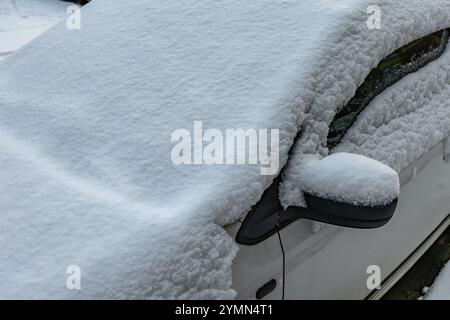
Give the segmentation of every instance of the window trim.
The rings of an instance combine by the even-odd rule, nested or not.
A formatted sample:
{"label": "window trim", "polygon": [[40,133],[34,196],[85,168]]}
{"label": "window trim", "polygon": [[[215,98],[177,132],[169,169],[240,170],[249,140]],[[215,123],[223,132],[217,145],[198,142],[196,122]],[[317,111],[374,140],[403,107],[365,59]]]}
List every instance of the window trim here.
{"label": "window trim", "polygon": [[[417,71],[441,57],[445,51],[449,41],[450,29],[443,29],[416,40],[396,50],[381,61],[369,74],[361,85],[357,89],[354,96],[348,101],[346,105],[338,109],[332,121],[329,126],[329,131],[327,139],[327,145],[330,149],[338,145],[347,132],[353,125],[359,116],[375,97],[408,75]],[[412,45],[417,44],[430,38],[441,33],[441,43],[434,48],[435,52],[431,51],[423,52],[425,59],[416,64],[409,65],[414,57],[415,53],[410,55],[410,59],[408,63],[398,64],[390,68],[383,69],[383,65],[399,56],[402,51],[406,50]],[[395,72],[392,77],[386,78],[382,75],[382,82],[375,82],[373,78],[379,78],[381,73],[382,74],[387,72]],[[357,109],[353,110],[356,105]]]}

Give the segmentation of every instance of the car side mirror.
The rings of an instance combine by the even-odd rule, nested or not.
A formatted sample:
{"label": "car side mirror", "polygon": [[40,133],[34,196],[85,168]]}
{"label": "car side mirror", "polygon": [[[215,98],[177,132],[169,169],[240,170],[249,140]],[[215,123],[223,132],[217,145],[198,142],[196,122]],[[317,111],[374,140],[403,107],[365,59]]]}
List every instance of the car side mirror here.
{"label": "car side mirror", "polygon": [[299,173],[300,181],[304,194],[305,206],[293,206],[283,209],[280,204],[278,191],[280,178],[276,179],[274,183],[264,194],[260,202],[254,206],[243,222],[236,237],[238,243],[250,245],[261,242],[279,230],[298,219],[307,219],[345,227],[369,229],[381,227],[390,221],[395,211],[400,191],[399,177],[396,171],[377,161],[361,155],[346,153],[336,153],[321,159],[313,157],[306,159]]}
{"label": "car side mirror", "polygon": [[305,200],[308,210],[303,210],[303,218],[320,221],[337,225],[355,228],[375,228],[385,225],[392,217],[395,211],[400,188],[399,179],[397,172],[385,165],[375,160],[361,155],[346,153],[335,153],[320,160],[316,159],[307,160],[300,174],[303,187]]}

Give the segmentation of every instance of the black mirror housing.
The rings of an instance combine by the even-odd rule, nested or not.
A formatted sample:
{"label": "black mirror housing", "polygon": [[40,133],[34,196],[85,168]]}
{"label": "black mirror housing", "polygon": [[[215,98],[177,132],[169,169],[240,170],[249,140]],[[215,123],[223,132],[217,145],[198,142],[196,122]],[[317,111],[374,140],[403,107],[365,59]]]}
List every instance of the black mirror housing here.
{"label": "black mirror housing", "polygon": [[262,201],[253,207],[243,222],[236,236],[236,242],[245,245],[254,245],[263,241],[291,223],[299,219],[306,219],[349,228],[368,229],[372,229],[381,227],[385,225],[390,221],[394,214],[398,203],[397,199],[383,206],[363,206],[339,202],[329,199],[325,199],[309,194],[305,193],[305,199],[308,207],[289,207],[285,210],[279,205],[278,195],[279,179],[277,179],[273,185],[264,193]]}
{"label": "black mirror housing", "polygon": [[310,157],[304,160],[304,163],[299,172],[301,178],[304,200],[300,202],[303,206],[291,206],[285,209],[281,206],[279,198],[279,189],[280,177],[277,178],[270,188],[266,190],[260,202],[254,206],[247,216],[237,234],[236,241],[243,244],[257,244],[294,221],[300,219],[307,219],[340,226],[352,228],[369,229],[381,227],[388,223],[396,210],[400,189],[400,184],[397,172],[382,163],[358,154],[342,153],[335,153],[321,159],[317,157]]}
{"label": "black mirror housing", "polygon": [[341,226],[355,228],[366,229],[377,228],[383,226],[389,222],[394,215],[397,205],[398,200],[394,199],[392,202],[382,206],[363,206],[344,203],[322,198],[309,194],[305,194],[305,199],[309,209],[303,212],[304,218]]}

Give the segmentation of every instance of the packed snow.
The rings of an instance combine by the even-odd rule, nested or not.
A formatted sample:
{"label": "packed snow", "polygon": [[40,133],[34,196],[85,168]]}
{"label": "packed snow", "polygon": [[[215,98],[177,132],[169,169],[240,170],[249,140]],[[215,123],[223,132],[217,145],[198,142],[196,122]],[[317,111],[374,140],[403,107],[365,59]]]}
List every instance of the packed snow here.
{"label": "packed snow", "polygon": [[67,8],[69,4],[56,0],[42,0],[38,1],[32,0],[2,0],[0,3],[0,60],[26,44],[56,24],[65,16]]}
{"label": "packed snow", "polygon": [[[221,226],[234,221],[250,209],[273,180],[274,176],[261,176],[259,166],[177,166],[171,160],[171,132],[180,128],[191,130],[195,120],[201,120],[208,128],[280,128],[281,163],[286,162],[288,151],[303,115],[302,102],[305,97],[298,92],[310,67],[310,57],[319,51],[351,5],[332,1],[266,1],[244,4],[240,1],[134,1],[125,3],[97,0],[82,8],[82,30],[68,30],[63,22],[0,63],[0,179],[1,241],[0,262],[0,296],[10,298],[232,298],[235,294],[231,287],[231,263],[238,247]],[[79,266],[82,273],[82,290],[66,289],[67,268],[71,265]]]}
{"label": "packed snow", "polygon": [[438,276],[435,280],[431,288],[427,288],[424,296],[426,300],[450,300],[450,263],[447,264],[442,270]]}
{"label": "packed snow", "polygon": [[447,50],[438,60],[425,67],[419,72],[408,76],[376,98],[372,102],[360,116],[344,138],[340,145],[335,148],[333,152],[345,151],[363,154],[387,164],[398,171],[400,171],[449,136],[450,130],[450,109],[448,103],[450,99],[450,50]]}
{"label": "packed snow", "polygon": [[[171,133],[180,127],[191,131],[194,121],[200,120],[210,128],[276,128],[280,130],[280,164],[285,164],[295,136],[300,128],[301,135],[281,188],[283,205],[302,204],[303,187],[297,169],[308,154],[326,155],[327,124],[333,118],[335,109],[349,100],[372,67],[393,50],[421,36],[450,26],[450,8],[446,1],[345,1],[323,0],[284,1],[264,0],[256,2],[199,0],[137,0],[128,2],[95,0],[82,9],[82,30],[68,30],[62,22],[0,63],[0,245],[0,298],[232,298],[236,295],[231,286],[231,264],[238,247],[221,226],[234,221],[247,212],[273,180],[275,176],[261,176],[259,166],[241,165],[213,166],[177,166],[171,160]],[[384,28],[375,31],[366,30],[367,6],[378,3],[383,7]],[[67,290],[67,270],[73,264],[81,269],[81,290]],[[388,163],[380,156],[375,157],[397,170],[396,164]]]}
{"label": "packed snow", "polygon": [[361,155],[345,153],[335,153],[320,160],[313,156],[303,162],[301,178],[305,186],[304,191],[313,195],[318,196],[323,198],[356,205],[379,206],[388,204],[399,197],[399,180],[397,172],[389,167],[374,160]]}

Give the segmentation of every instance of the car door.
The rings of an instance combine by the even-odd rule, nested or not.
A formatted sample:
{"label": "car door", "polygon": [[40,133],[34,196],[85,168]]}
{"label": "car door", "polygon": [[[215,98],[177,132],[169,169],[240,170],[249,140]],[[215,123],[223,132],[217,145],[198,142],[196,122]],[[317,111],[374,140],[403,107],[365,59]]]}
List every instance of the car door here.
{"label": "car door", "polygon": [[[267,238],[254,244],[239,244],[239,250],[233,264],[233,287],[237,292],[237,299],[253,299],[257,298],[272,299],[364,299],[376,289],[372,288],[374,277],[379,271],[379,282],[384,283],[395,270],[447,219],[450,212],[450,165],[445,159],[445,141],[441,141],[430,151],[400,173],[401,191],[397,209],[391,221],[385,226],[375,229],[354,229],[328,225],[317,226],[313,221],[300,219]],[[242,225],[242,221],[238,221],[226,228],[229,234],[235,238]]]}
{"label": "car door", "polygon": [[285,253],[286,267],[285,293],[287,299],[363,299],[372,292],[373,275],[379,270],[380,274],[380,282],[384,282],[421,244],[439,225],[450,212],[450,200],[447,196],[450,192],[450,166],[443,158],[443,144],[441,143],[410,167],[401,173],[402,185],[397,209],[391,221],[381,228],[368,230],[344,228],[330,225],[325,225],[316,232],[311,221],[299,220],[280,231]]}

